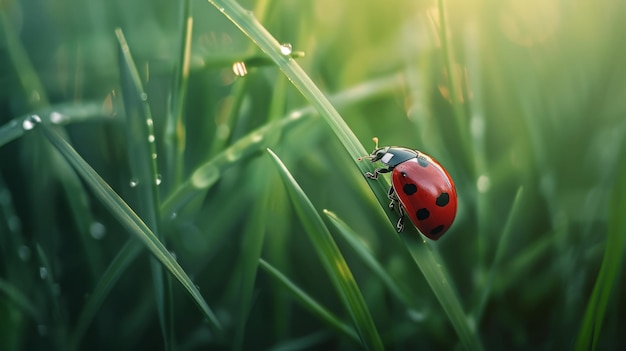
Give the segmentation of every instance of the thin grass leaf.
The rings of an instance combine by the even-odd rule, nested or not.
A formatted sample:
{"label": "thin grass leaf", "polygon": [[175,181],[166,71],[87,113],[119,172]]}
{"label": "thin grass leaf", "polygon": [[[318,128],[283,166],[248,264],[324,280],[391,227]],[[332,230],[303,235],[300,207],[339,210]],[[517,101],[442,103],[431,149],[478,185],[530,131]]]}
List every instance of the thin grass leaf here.
{"label": "thin grass leaf", "polygon": [[599,273],[591,296],[588,302],[575,345],[576,351],[589,350],[595,350],[599,344],[603,324],[606,317],[607,308],[611,299],[611,295],[614,291],[614,287],[619,281],[620,272],[623,268],[624,254],[626,247],[626,210],[626,164],[623,160],[626,153],[622,153],[622,162],[618,162],[621,166],[614,183],[609,208],[607,234],[605,250]]}
{"label": "thin grass leaf", "polygon": [[358,257],[362,260],[364,264],[368,266],[374,274],[380,278],[390,291],[394,295],[407,306],[414,309],[418,309],[419,307],[416,303],[416,299],[412,298],[409,293],[396,282],[394,278],[390,276],[368,248],[364,244],[359,238],[359,236],[344,222],[338,218],[336,214],[325,209],[324,212],[338,230],[338,232],[356,253]]}
{"label": "thin grass leaf", "polygon": [[310,239],[341,300],[344,307],[350,316],[361,339],[363,346],[371,350],[383,350],[383,345],[368,308],[349,268],[326,226],[308,198],[285,166],[275,153],[268,149],[268,151],[272,157],[287,188],[297,213],[307,231]]}
{"label": "thin grass leaf", "polygon": [[40,313],[36,306],[29,300],[28,296],[23,293],[13,285],[5,280],[0,278],[0,292],[10,301],[12,305],[16,307],[32,318],[37,324],[41,323],[42,318]]}
{"label": "thin grass leaf", "polygon": [[331,334],[327,331],[320,331],[299,338],[287,340],[280,342],[280,343],[269,348],[268,351],[286,351],[309,350],[318,349],[322,347],[322,343],[330,338]]}
{"label": "thin grass leaf", "polygon": [[52,144],[64,157],[77,172],[93,192],[128,231],[139,239],[142,243],[180,283],[198,306],[207,319],[210,326],[218,336],[221,336],[222,326],[194,284],[186,273],[171,254],[154,234],[129,206],[115,192],[79,154],[63,139],[54,131],[43,126],[43,133]]}
{"label": "thin grass leaf", "polygon": [[124,274],[130,265],[138,256],[141,251],[142,246],[134,238],[130,238],[119,252],[102,275],[98,284],[90,295],[83,307],[77,321],[75,329],[69,342],[68,350],[72,351],[78,349],[86,331],[111,290],[117,283],[122,275]]}
{"label": "thin grass leaf", "polygon": [[189,77],[191,52],[191,42],[193,30],[193,17],[190,12],[190,0],[184,0],[180,2],[181,10],[181,34],[179,55],[175,72],[174,85],[171,97],[169,109],[165,126],[164,137],[165,142],[167,167],[165,168],[169,171],[168,178],[171,184],[169,188],[177,186],[180,182],[182,178],[184,167],[184,156],[186,140],[185,121],[183,115]]}
{"label": "thin grass leaf", "polygon": [[357,344],[361,343],[358,336],[353,328],[347,325],[331,312],[295,284],[287,277],[274,267],[263,259],[259,259],[259,267],[279,282],[283,287],[287,289],[296,300],[306,309],[340,334],[346,337]]}
{"label": "thin grass leaf", "polygon": [[510,237],[515,227],[513,225],[517,219],[521,218],[523,187],[520,186],[514,198],[512,206],[508,216],[497,246],[495,256],[491,265],[487,280],[485,284],[481,284],[482,292],[479,302],[475,311],[474,312],[474,318],[477,324],[479,324],[482,318],[485,307],[493,288],[493,283],[497,274],[501,268],[501,260],[510,242]]}
{"label": "thin grass leaf", "polygon": [[[126,131],[131,173],[136,180],[137,208],[138,213],[155,235],[162,239],[160,226],[160,201],[157,186],[163,181],[157,172],[157,157],[153,121],[145,90],[122,30],[118,27],[115,31],[120,47],[120,53],[119,57],[122,88],[126,118]],[[171,295],[171,281],[168,275],[164,274],[163,267],[153,258],[151,264],[154,282],[155,293],[157,297],[157,306],[166,350],[170,350],[173,346],[174,335],[173,316],[173,299]]]}

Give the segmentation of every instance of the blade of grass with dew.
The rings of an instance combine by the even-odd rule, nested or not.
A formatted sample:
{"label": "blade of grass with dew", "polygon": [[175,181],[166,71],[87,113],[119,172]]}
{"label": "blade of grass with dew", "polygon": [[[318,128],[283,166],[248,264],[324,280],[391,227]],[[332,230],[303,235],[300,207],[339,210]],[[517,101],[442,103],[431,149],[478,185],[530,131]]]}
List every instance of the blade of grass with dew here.
{"label": "blade of grass with dew", "polygon": [[505,252],[514,228],[513,224],[519,219],[522,208],[521,203],[523,192],[523,188],[521,185],[517,191],[513,201],[513,203],[497,246],[495,256],[491,265],[489,273],[484,284],[480,284],[482,292],[481,292],[479,302],[473,314],[476,324],[480,324],[486,304],[492,291],[493,285],[497,272],[501,269],[501,260]]}
{"label": "blade of grass with dew", "polygon": [[620,272],[623,268],[624,254],[626,247],[626,211],[626,164],[624,160],[626,153],[622,152],[622,162],[618,163],[621,168],[616,176],[610,200],[605,250],[600,269],[590,298],[588,302],[575,345],[575,350],[596,350],[600,338],[603,324],[614,287],[619,281]]}
{"label": "blade of grass with dew", "polygon": [[[126,132],[131,174],[138,180],[135,185],[138,213],[151,230],[159,239],[163,240],[160,228],[160,201],[157,187],[162,181],[157,172],[155,136],[152,117],[146,94],[139,74],[130,51],[130,48],[121,29],[117,28],[115,32],[120,46],[119,59],[120,73],[126,120]],[[171,294],[171,280],[156,259],[151,258],[151,265],[158,311],[166,350],[172,349],[174,338],[173,313],[173,298]]]}
{"label": "blade of grass with dew", "polygon": [[360,337],[362,343],[365,348],[372,350],[383,350],[383,345],[368,308],[349,268],[331,235],[321,218],[306,195],[277,155],[268,149],[269,154],[277,167],[300,219],[322,263],[334,286],[344,307],[350,316]]}
{"label": "blade of grass with dew", "polygon": [[59,349],[65,349],[67,345],[67,332],[68,322],[66,316],[67,315],[61,305],[60,300],[58,297],[60,292],[58,283],[56,283],[54,275],[55,275],[47,255],[38,243],[35,245],[36,249],[36,253],[40,264],[39,273],[40,278],[45,282],[48,298],[51,303],[52,309],[50,319],[55,322],[51,324],[52,334],[52,338]]}
{"label": "blade of grass with dew", "polygon": [[153,256],[157,258],[162,264],[181,284],[197,305],[208,321],[211,328],[218,337],[222,337],[222,326],[190,278],[172,255],[141,219],[98,174],[58,133],[42,125],[42,132],[52,144],[64,157],[77,172],[93,192],[128,231],[140,240]]}
{"label": "blade of grass with dew", "polygon": [[101,103],[91,102],[77,104],[61,104],[49,106],[39,109],[32,113],[14,118],[0,127],[0,147],[20,137],[25,134],[24,123],[35,114],[41,118],[42,123],[47,123],[59,125],[65,125],[84,121],[101,120],[103,116],[105,121],[112,119],[104,110]]}
{"label": "blade of grass with dew", "polygon": [[344,222],[338,218],[336,214],[327,210],[323,210],[324,214],[328,217],[337,229],[339,233],[354,251],[362,262],[369,267],[374,274],[380,278],[390,291],[395,296],[407,306],[414,309],[418,308],[415,299],[411,298],[409,293],[399,285],[396,282],[387,272],[378,261],[371,252],[359,238],[359,236]]}
{"label": "blade of grass with dew", "polygon": [[79,349],[82,339],[84,335],[104,301],[109,294],[112,288],[116,285],[123,273],[125,273],[129,266],[138,256],[141,251],[142,247],[134,238],[130,238],[124,246],[119,252],[102,275],[97,285],[89,296],[83,307],[77,320],[76,327],[69,342],[68,350],[73,351]]}
{"label": "blade of grass with dew", "polygon": [[353,328],[347,325],[313,298],[301,289],[282,273],[277,269],[263,259],[259,259],[259,267],[279,282],[283,287],[287,289],[296,300],[306,309],[340,334],[346,337],[355,343],[360,344],[359,337]]}
{"label": "blade of grass with dew", "polygon": [[163,202],[162,209],[162,218],[170,218],[192,199],[201,194],[201,191],[205,191],[218,181],[225,169],[241,161],[241,159],[268,146],[267,140],[269,136],[291,126],[306,120],[307,113],[294,113],[288,117],[267,124],[251,132],[246,136],[238,140],[230,146],[217,154],[207,162],[202,164],[193,171],[190,177],[176,188]]}
{"label": "blade of grass with dew", "polygon": [[[366,151],[354,134],[346,124],[330,102],[297,63],[287,55],[281,53],[279,42],[255,19],[253,14],[247,11],[234,1],[230,0],[207,0],[215,7],[256,44],[266,54],[271,58],[292,83],[320,114],[329,126],[354,161],[356,167],[363,173],[373,170],[372,165],[367,162],[357,162],[358,157],[365,155]],[[482,350],[482,345],[475,331],[469,324],[457,294],[446,271],[440,268],[441,264],[436,258],[430,247],[413,226],[407,226],[402,236],[404,243],[438,299],[442,305],[461,341],[468,350]],[[387,198],[388,181],[381,180],[367,182],[382,207],[387,208],[388,196]],[[390,210],[385,212],[390,221],[390,235],[398,235],[392,230],[391,222],[395,222]]]}
{"label": "blade of grass with dew", "polygon": [[174,77],[174,85],[170,99],[170,104],[165,126],[164,137],[164,144],[166,151],[165,157],[167,164],[168,175],[169,182],[168,189],[176,187],[182,179],[184,167],[184,156],[186,140],[185,121],[183,116],[188,83],[189,77],[193,27],[193,18],[190,12],[190,0],[180,1],[181,11],[180,49]]}

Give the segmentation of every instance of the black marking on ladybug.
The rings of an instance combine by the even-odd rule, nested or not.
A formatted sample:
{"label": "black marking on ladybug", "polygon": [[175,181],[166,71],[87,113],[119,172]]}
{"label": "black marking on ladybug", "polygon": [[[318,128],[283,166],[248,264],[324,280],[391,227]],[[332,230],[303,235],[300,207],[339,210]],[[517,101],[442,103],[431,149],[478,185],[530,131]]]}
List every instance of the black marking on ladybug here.
{"label": "black marking on ladybug", "polygon": [[404,177],[408,176],[407,175],[407,173],[402,171],[402,172],[399,173]]}
{"label": "black marking on ladybug", "polygon": [[428,166],[429,164],[428,160],[423,156],[421,156],[421,155],[417,157],[417,161],[420,166],[424,167],[424,168]]}
{"label": "black marking on ladybug", "polygon": [[425,208],[421,208],[416,212],[416,216],[418,220],[423,220],[427,219],[430,215],[430,212]]}
{"label": "black marking on ladybug", "polygon": [[449,194],[445,192],[442,192],[436,200],[436,205],[442,207],[446,206],[449,202]]}
{"label": "black marking on ladybug", "polygon": [[435,235],[441,233],[443,231],[444,227],[444,225],[440,225],[431,230],[431,234]]}
{"label": "black marking on ladybug", "polygon": [[403,190],[404,194],[409,195],[409,196],[412,195],[417,192],[417,186],[414,184],[408,183],[403,186]]}

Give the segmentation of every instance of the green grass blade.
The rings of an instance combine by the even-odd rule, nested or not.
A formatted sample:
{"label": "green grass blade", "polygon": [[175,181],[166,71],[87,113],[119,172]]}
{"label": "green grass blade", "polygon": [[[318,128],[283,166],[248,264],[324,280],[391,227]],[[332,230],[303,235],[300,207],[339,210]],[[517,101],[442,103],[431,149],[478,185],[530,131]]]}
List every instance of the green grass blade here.
{"label": "green grass blade", "polygon": [[407,306],[411,308],[417,309],[418,307],[415,302],[416,300],[410,297],[409,293],[398,284],[386,271],[372,253],[359,238],[359,236],[344,222],[338,218],[336,214],[325,209],[324,212],[338,230],[338,232],[350,246],[361,260],[370,268],[373,273],[381,279],[381,280],[394,295]]}
{"label": "green grass blade", "polygon": [[[115,31],[120,47],[119,62],[123,96],[126,118],[126,130],[131,174],[137,181],[135,187],[137,203],[136,207],[139,215],[157,237],[162,239],[159,226],[160,222],[160,201],[157,186],[163,181],[157,172],[155,136],[152,116],[148,102],[148,98],[124,35],[121,29],[117,27]],[[157,298],[157,304],[166,350],[172,349],[174,337],[174,328],[172,323],[173,303],[171,293],[171,282],[169,276],[165,275],[163,267],[153,258],[151,264],[154,282],[155,294]]]}
{"label": "green grass blade", "polygon": [[510,242],[511,233],[513,232],[515,220],[521,217],[522,204],[523,187],[519,187],[515,197],[501,236],[499,240],[494,259],[491,265],[487,280],[484,284],[479,284],[482,288],[482,293],[480,297],[480,300],[474,313],[475,322],[479,324],[482,318],[485,307],[493,287],[493,283],[496,278],[496,272],[501,271],[501,260],[507,248],[507,246]]}
{"label": "green grass blade", "polygon": [[308,198],[279,158],[269,148],[268,151],[272,157],[287,188],[297,213],[307,231],[312,242],[346,310],[351,317],[355,327],[358,332],[364,347],[371,350],[383,350],[383,345],[368,308],[349,268],[331,235],[323,221]]}
{"label": "green grass blade", "polygon": [[626,248],[626,211],[626,163],[622,160],[620,169],[615,180],[609,206],[607,234],[605,250],[600,269],[592,294],[587,305],[575,346],[575,350],[593,350],[597,348],[611,295],[615,285],[619,282],[620,272],[623,268],[624,252]]}
{"label": "green grass blade", "polygon": [[268,274],[278,281],[282,286],[288,290],[291,294],[302,306],[315,315],[336,331],[356,343],[360,343],[359,338],[354,329],[347,325],[336,316],[295,284],[287,277],[269,263],[262,259],[259,259],[259,266]]}
{"label": "green grass blade", "polygon": [[221,325],[193,282],[171,254],[154,234],[129,206],[115,192],[79,154],[63,139],[54,131],[44,127],[43,132],[48,139],[73,167],[94,193],[127,230],[133,235],[137,237],[150,252],[181,284],[197,305],[208,320],[209,324],[219,337],[221,333]]}
{"label": "green grass blade", "polygon": [[184,109],[190,70],[191,46],[191,42],[193,30],[193,18],[190,12],[190,0],[184,0],[180,2],[181,10],[181,15],[180,48],[175,72],[174,85],[170,99],[170,107],[165,126],[164,137],[166,152],[167,169],[169,173],[167,178],[171,181],[167,189],[177,186],[180,182],[182,178],[184,166],[184,156],[186,139],[185,130]]}
{"label": "green grass blade", "polygon": [[78,349],[86,331],[104,301],[109,294],[111,290],[117,283],[120,278],[130,265],[138,256],[141,251],[142,246],[131,237],[119,252],[102,275],[98,284],[90,295],[79,315],[75,330],[70,339],[68,350],[72,351]]}

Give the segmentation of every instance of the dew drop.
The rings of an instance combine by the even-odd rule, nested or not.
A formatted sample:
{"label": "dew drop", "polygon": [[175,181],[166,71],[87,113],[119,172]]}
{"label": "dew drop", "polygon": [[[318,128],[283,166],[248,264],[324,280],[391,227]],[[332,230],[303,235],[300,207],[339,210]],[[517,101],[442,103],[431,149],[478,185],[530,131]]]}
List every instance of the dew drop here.
{"label": "dew drop", "polygon": [[238,61],[239,62],[235,62],[232,67],[233,72],[236,76],[243,77],[247,75],[247,68],[244,62]]}
{"label": "dew drop", "polygon": [[148,96],[144,91],[143,93],[141,93],[140,98],[142,101],[146,101],[148,100]]}
{"label": "dew drop", "polygon": [[290,55],[292,52],[292,48],[293,50],[292,44],[288,43],[284,43],[280,45],[280,50],[281,54],[286,55]]}
{"label": "dew drop", "polygon": [[191,177],[191,182],[194,187],[198,189],[203,189],[207,188],[213,184],[219,179],[220,175],[219,169],[213,165],[209,164],[201,167],[194,172]]}
{"label": "dew drop", "polygon": [[151,133],[148,137],[148,141],[151,143],[153,143],[155,140],[155,136],[152,134]]}
{"label": "dew drop", "polygon": [[96,221],[91,224],[89,230],[92,237],[97,240],[100,240],[104,238],[106,234],[106,229],[105,225],[101,223]]}
{"label": "dew drop", "polygon": [[172,212],[170,216],[171,221],[172,220],[176,219],[178,215],[177,212]]}
{"label": "dew drop", "polygon": [[288,116],[288,118],[292,120],[296,120],[302,117],[303,115],[304,114],[300,111],[298,110],[291,112]]}
{"label": "dew drop", "polygon": [[161,174],[157,174],[155,181],[155,182],[157,186],[161,184],[162,180],[162,176]]}
{"label": "dew drop", "polygon": [[31,255],[31,251],[29,247],[25,245],[21,245],[18,249],[18,255],[20,259],[24,262],[26,262],[30,260]]}
{"label": "dew drop", "polygon": [[153,126],[153,120],[150,118],[149,117],[146,121],[146,124],[151,127]]}
{"label": "dew drop", "polygon": [[177,260],[177,256],[175,252],[171,251],[170,252],[170,253],[174,259],[175,260]]}
{"label": "dew drop", "polygon": [[240,148],[230,148],[226,151],[226,155],[225,155],[228,160],[228,161],[233,162],[239,159],[242,155],[241,150],[238,149]]}
{"label": "dew drop", "polygon": [[65,120],[65,116],[64,115],[60,113],[55,111],[56,112],[52,112],[49,117],[52,124],[59,124],[61,123]]}
{"label": "dew drop", "polygon": [[490,187],[490,181],[489,177],[485,175],[482,175],[478,177],[477,182],[477,189],[480,193],[484,193],[488,191]]}
{"label": "dew drop", "polygon": [[41,118],[37,115],[31,115],[27,117],[23,120],[22,127],[26,131],[34,129],[39,123],[41,123]]}
{"label": "dew drop", "polygon": [[263,135],[259,133],[254,133],[256,134],[251,135],[251,141],[254,143],[258,143],[262,141],[263,139]]}
{"label": "dew drop", "polygon": [[45,280],[48,276],[48,273],[46,268],[42,266],[42,267],[39,268],[39,272],[40,278]]}
{"label": "dew drop", "polygon": [[158,157],[156,153],[152,153],[151,157],[153,158],[151,159],[157,159],[157,157]]}
{"label": "dew drop", "polygon": [[131,179],[129,184],[131,188],[132,188],[136,187],[139,183],[139,180],[137,178],[133,178]]}

